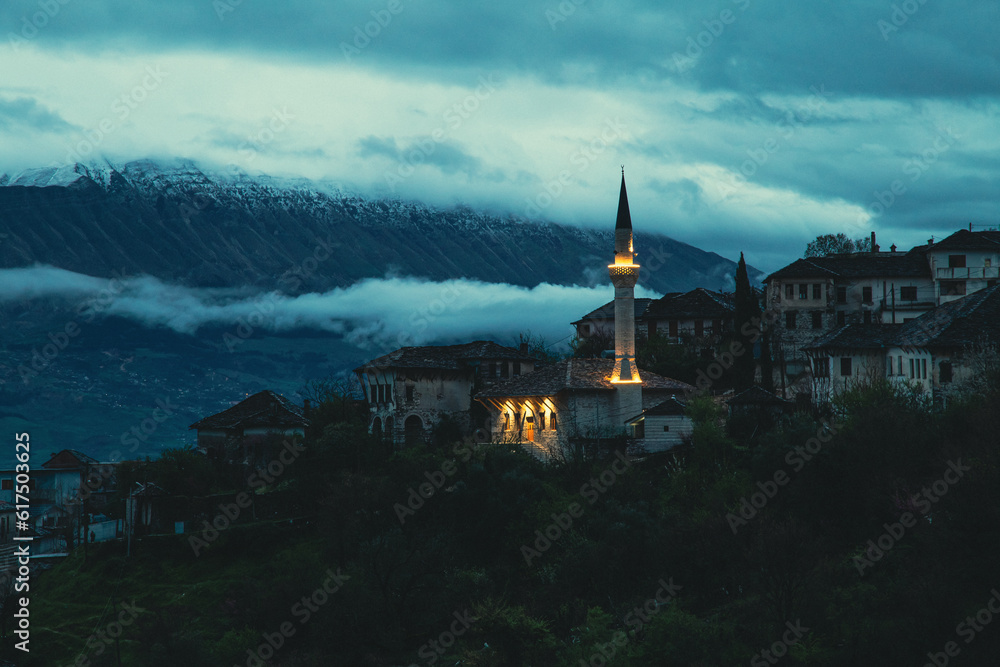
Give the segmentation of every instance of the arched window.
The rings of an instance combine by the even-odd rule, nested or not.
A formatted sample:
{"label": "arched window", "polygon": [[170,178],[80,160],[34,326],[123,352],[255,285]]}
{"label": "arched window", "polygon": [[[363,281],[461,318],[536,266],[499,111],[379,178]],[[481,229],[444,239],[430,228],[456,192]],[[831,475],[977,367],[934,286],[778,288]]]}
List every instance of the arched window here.
{"label": "arched window", "polygon": [[424,431],[424,426],[420,417],[416,415],[412,415],[407,417],[404,423],[404,440],[406,445],[412,445],[420,443],[423,439]]}

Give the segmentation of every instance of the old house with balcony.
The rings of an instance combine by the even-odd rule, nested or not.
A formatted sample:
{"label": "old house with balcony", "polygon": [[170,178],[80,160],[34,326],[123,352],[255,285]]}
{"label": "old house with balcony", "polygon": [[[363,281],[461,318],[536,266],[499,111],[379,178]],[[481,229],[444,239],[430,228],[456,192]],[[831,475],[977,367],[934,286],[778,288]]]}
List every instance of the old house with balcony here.
{"label": "old house with balcony", "polygon": [[894,246],[887,252],[880,252],[873,239],[873,251],[799,259],[765,278],[766,309],[773,313],[772,354],[778,362],[779,371],[792,387],[793,393],[809,390],[808,359],[805,351],[818,337],[847,324],[882,324],[903,323],[918,317],[936,305],[935,285],[929,265],[921,247],[906,253],[897,252]]}
{"label": "old house with balcony", "polygon": [[904,253],[891,246],[890,252],[880,252],[872,233],[871,251],[800,259],[772,274],[765,280],[767,308],[774,313],[773,352],[794,393],[811,391],[811,367],[805,348],[828,341],[827,334],[847,324],[907,324],[939,306],[995,285],[1000,271],[1000,231],[974,231],[970,229],[958,231],[937,243],[933,239]]}
{"label": "old house with balcony", "polygon": [[933,276],[935,289],[934,294],[937,303],[943,304],[996,284],[1000,270],[1000,231],[981,231],[961,230],[938,242],[923,246]]}
{"label": "old house with balcony", "polygon": [[806,349],[812,368],[813,398],[818,403],[828,402],[837,394],[869,379],[885,378],[892,382],[905,383],[920,390],[935,401],[943,402],[963,383],[975,377],[983,366],[984,355],[995,354],[1000,342],[1000,286],[993,286],[944,304],[905,324],[889,325],[848,324],[820,337]]}
{"label": "old house with balcony", "polygon": [[370,361],[354,370],[361,384],[370,413],[369,430],[390,440],[396,445],[411,444],[426,439],[434,426],[446,417],[453,419],[464,433],[488,432],[490,425],[484,422],[485,415],[474,415],[473,393],[498,382],[532,372],[538,362],[528,354],[526,345],[519,349],[503,346],[490,341],[476,341],[468,344],[440,346],[404,347]]}

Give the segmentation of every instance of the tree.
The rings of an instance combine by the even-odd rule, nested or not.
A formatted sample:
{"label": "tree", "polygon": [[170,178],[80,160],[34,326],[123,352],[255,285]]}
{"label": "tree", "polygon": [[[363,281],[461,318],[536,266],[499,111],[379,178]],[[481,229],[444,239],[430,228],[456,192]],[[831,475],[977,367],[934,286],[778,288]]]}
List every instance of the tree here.
{"label": "tree", "polygon": [[827,234],[817,236],[815,240],[808,243],[803,257],[823,257],[835,254],[862,252],[867,252],[871,250],[870,239],[864,238],[853,240],[843,233]]}
{"label": "tree", "polygon": [[560,355],[550,350],[552,346],[548,345],[542,336],[538,335],[534,335],[529,331],[524,331],[519,334],[518,348],[527,350],[527,355],[536,359],[543,364],[551,364],[557,362],[561,359]]}
{"label": "tree", "polygon": [[755,363],[753,351],[754,347],[753,337],[758,329],[761,315],[758,300],[750,285],[744,256],[741,252],[735,280],[735,334],[741,346],[742,353],[736,356],[733,366],[733,378],[734,390],[738,393],[750,388],[754,383]]}

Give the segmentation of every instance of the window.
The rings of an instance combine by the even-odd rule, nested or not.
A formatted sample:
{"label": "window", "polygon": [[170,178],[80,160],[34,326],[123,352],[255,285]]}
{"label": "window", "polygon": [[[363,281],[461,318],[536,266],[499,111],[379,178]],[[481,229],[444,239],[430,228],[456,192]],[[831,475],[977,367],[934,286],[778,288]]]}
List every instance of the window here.
{"label": "window", "polygon": [[927,379],[927,362],[926,358],[921,360],[921,378],[923,379]]}
{"label": "window", "polygon": [[915,377],[914,364],[914,359],[910,358],[912,359],[909,359],[909,377],[912,379],[916,378]]}
{"label": "window", "polygon": [[796,312],[785,312],[785,321],[786,329],[790,330],[794,330],[796,327]]}
{"label": "window", "polygon": [[539,412],[539,419],[538,426],[539,430],[545,430],[546,424],[546,414],[543,412]]}
{"label": "window", "polygon": [[722,333],[722,320],[713,320],[712,327],[712,333],[717,334],[717,335]]}
{"label": "window", "polygon": [[872,322],[872,312],[867,310],[863,312],[863,322],[866,324],[871,324]]}
{"label": "window", "polygon": [[961,296],[966,294],[966,281],[941,281],[941,294],[944,296]]}
{"label": "window", "polygon": [[557,427],[557,418],[556,413],[550,413],[549,422],[549,426],[550,430],[555,431]]}
{"label": "window", "polygon": [[836,315],[837,326],[842,326],[846,324],[846,313],[843,311],[839,311]]}
{"label": "window", "polygon": [[651,338],[657,335],[657,322],[654,320],[649,320],[647,327],[647,337]]}
{"label": "window", "polygon": [[904,371],[903,356],[901,355],[899,356],[898,357],[898,375],[901,375],[900,376],[904,375]]}
{"label": "window", "polygon": [[509,378],[509,366],[507,362],[500,362],[500,378]]}
{"label": "window", "polygon": [[914,286],[905,286],[900,288],[900,299],[904,301],[917,301],[917,288]]}
{"label": "window", "polygon": [[953,371],[951,362],[947,361],[941,361],[939,368],[939,379],[940,383],[948,383],[952,382]]}
{"label": "window", "polygon": [[966,255],[949,255],[948,260],[948,264],[949,268],[966,268]]}
{"label": "window", "polygon": [[670,428],[670,426],[668,425],[664,425],[663,427],[663,431],[665,432],[669,432]]}
{"label": "window", "polygon": [[785,292],[786,298],[790,300],[794,298],[794,285],[789,283],[786,287]]}
{"label": "window", "polygon": [[678,337],[678,320],[669,320],[669,337],[674,338]]}
{"label": "window", "polygon": [[848,357],[842,357],[841,360],[841,364],[840,375],[844,377],[852,376],[852,358]]}
{"label": "window", "polygon": [[867,286],[862,288],[863,294],[863,303],[869,304],[873,302],[872,295],[872,287]]}
{"label": "window", "polygon": [[821,312],[811,312],[812,328],[815,329],[821,329],[823,325]]}
{"label": "window", "polygon": [[585,336],[590,334],[590,325],[588,324],[584,324],[582,325],[581,326],[581,334]]}
{"label": "window", "polygon": [[984,261],[984,268],[991,268],[992,264],[992,262],[991,258],[985,258]]}
{"label": "window", "polygon": [[702,320],[696,320],[694,323],[694,331],[696,337],[702,337],[704,334],[704,324]]}
{"label": "window", "polygon": [[818,300],[822,298],[822,284],[813,284],[812,289],[812,298]]}
{"label": "window", "polygon": [[521,362],[519,361],[514,361],[513,364],[513,375],[518,377],[521,373]]}
{"label": "window", "polygon": [[799,299],[808,299],[809,284],[799,284]]}
{"label": "window", "polygon": [[405,389],[405,393],[406,401],[414,401],[414,385],[407,385]]}
{"label": "window", "polygon": [[[488,370],[488,374],[490,378],[495,378],[497,375],[497,362],[489,362]],[[589,326],[588,324],[584,326]]]}
{"label": "window", "polygon": [[847,287],[837,287],[837,304],[847,304]]}
{"label": "window", "polygon": [[893,376],[893,360],[891,356],[888,356],[886,361],[887,371],[888,376]]}
{"label": "window", "polygon": [[813,359],[813,375],[817,378],[828,378],[830,374],[830,369],[829,358],[821,358]]}
{"label": "window", "polygon": [[644,420],[633,424],[633,437],[638,439],[639,438],[645,438],[645,427]]}

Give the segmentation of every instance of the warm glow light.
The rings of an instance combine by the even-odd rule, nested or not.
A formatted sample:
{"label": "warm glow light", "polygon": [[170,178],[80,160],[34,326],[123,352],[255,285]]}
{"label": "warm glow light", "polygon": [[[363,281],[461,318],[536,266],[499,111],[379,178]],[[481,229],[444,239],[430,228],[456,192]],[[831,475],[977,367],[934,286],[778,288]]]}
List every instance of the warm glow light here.
{"label": "warm glow light", "polygon": [[609,381],[614,384],[640,384],[642,380],[628,380],[609,378]]}

